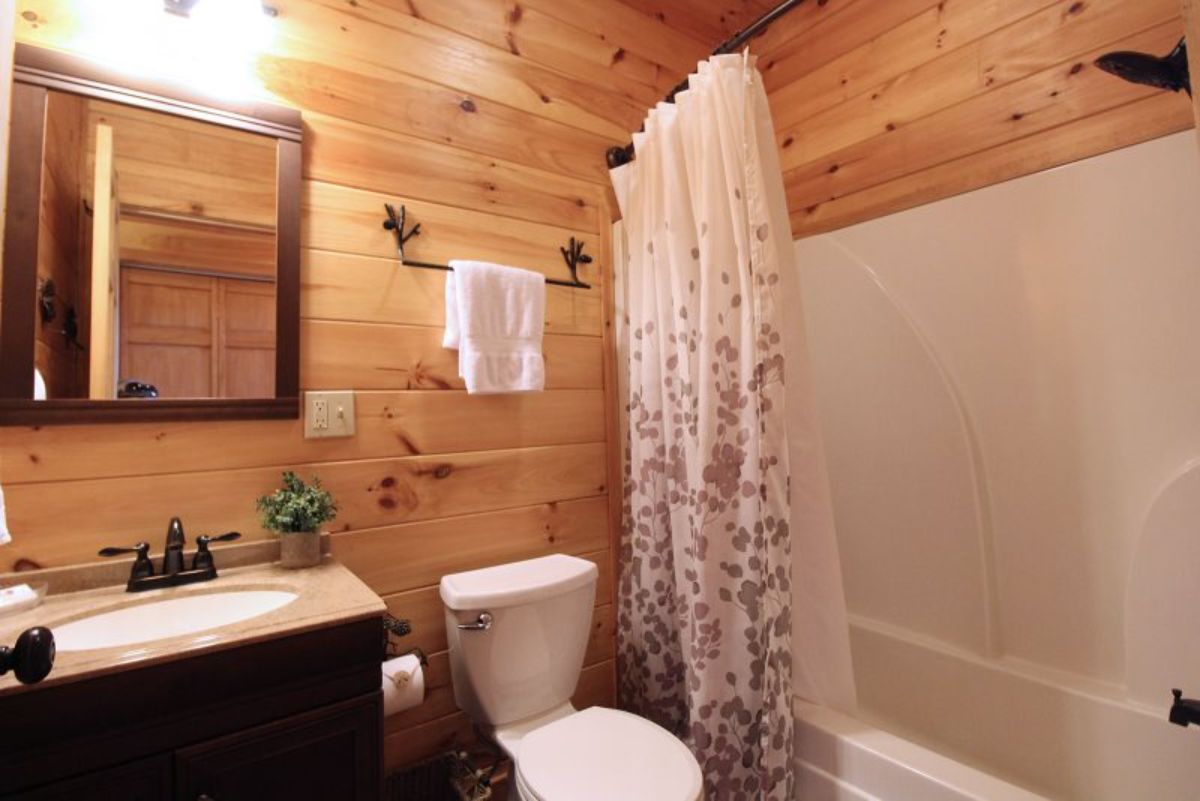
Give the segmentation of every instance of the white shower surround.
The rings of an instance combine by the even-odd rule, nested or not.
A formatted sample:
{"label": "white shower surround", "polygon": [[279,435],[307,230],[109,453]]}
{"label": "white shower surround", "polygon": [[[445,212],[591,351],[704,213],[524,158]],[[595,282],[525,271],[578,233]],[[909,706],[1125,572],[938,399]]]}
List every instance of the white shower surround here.
{"label": "white shower surround", "polygon": [[863,731],[881,727],[1051,797],[1103,801],[1192,799],[1200,782],[1200,736],[1165,722],[1171,685],[1200,696],[1200,644],[1189,632],[1200,597],[1200,557],[1200,339],[1200,166],[1193,134],[1188,132],[796,243],[814,370],[832,478]]}

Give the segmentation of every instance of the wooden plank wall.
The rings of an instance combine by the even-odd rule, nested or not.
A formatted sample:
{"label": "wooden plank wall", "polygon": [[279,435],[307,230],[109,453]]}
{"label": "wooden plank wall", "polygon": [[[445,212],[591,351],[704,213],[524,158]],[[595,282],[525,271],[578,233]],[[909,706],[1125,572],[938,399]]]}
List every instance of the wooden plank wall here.
{"label": "wooden plank wall", "polygon": [[87,225],[84,204],[85,194],[91,189],[82,185],[84,153],[83,141],[86,121],[86,103],[79,98],[60,94],[49,94],[45,112],[45,149],[42,168],[42,194],[39,218],[38,278],[39,292],[43,282],[52,282],[55,288],[54,318],[46,321],[39,313],[35,318],[35,366],[44,379],[49,397],[64,398],[88,397],[88,354],[64,335],[68,308],[76,310],[78,328],[77,341],[86,345],[89,337],[86,328],[90,295],[90,258],[82,246]]}
{"label": "wooden plank wall", "polygon": [[[412,641],[431,654],[428,703],[388,722],[387,755],[392,766],[424,757],[469,732],[451,697],[437,581],[445,573],[558,551],[587,556],[602,567],[595,629],[577,699],[582,704],[612,702],[613,684],[611,449],[613,399],[606,336],[609,213],[604,151],[636,129],[645,110],[707,51],[709,45],[614,0],[300,0],[277,0],[279,39],[259,68],[266,88],[304,112],[302,386],[358,389],[356,438],[305,442],[300,422],[235,422],[7,429],[0,432],[0,470],[16,541],[0,553],[5,569],[22,560],[48,566],[92,560],[97,547],[148,538],[158,547],[170,515],[181,514],[191,534],[236,528],[258,539],[252,498],[275,485],[283,468],[319,474],[342,504],[333,551],[384,597],[393,612],[414,622]],[[576,235],[598,259],[583,275],[597,290],[550,289],[546,344],[548,392],[524,396],[468,397],[441,342],[443,274],[396,267],[394,241],[381,227],[383,201],[405,202],[424,233],[408,245],[414,259],[483,258],[565,276],[558,248]],[[16,33],[26,43],[76,50],[80,0],[18,0]]]}
{"label": "wooden plank wall", "polygon": [[834,229],[1188,128],[1193,124],[1188,98],[1126,83],[1102,72],[1091,64],[1098,55],[1122,48],[1166,54],[1183,34],[1178,0],[830,0],[805,4],[788,14],[754,45],[767,86],[778,135],[794,233],[803,236]]}

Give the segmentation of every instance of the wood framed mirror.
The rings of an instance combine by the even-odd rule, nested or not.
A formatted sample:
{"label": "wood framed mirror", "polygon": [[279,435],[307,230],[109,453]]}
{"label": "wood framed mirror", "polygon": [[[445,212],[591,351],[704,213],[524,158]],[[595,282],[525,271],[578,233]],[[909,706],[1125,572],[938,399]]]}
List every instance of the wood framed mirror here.
{"label": "wood framed mirror", "polygon": [[301,124],[299,112],[271,104],[218,102],[177,88],[120,75],[86,60],[18,43],[15,56],[0,301],[0,425],[34,425],[100,422],[298,417],[299,410],[299,347]]}

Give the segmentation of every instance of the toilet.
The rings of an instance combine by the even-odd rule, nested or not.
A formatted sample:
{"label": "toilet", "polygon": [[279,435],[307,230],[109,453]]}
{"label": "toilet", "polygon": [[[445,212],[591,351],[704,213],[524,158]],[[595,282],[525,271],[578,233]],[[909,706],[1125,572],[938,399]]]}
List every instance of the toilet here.
{"label": "toilet", "polygon": [[625,712],[595,706],[579,712],[570,703],[582,667],[590,633],[598,570],[593,562],[565,555],[550,556],[445,576],[439,587],[445,610],[453,688],[458,706],[495,739],[513,761],[513,787],[519,801],[699,801],[703,798],[701,772],[693,755],[678,739],[654,723]]}

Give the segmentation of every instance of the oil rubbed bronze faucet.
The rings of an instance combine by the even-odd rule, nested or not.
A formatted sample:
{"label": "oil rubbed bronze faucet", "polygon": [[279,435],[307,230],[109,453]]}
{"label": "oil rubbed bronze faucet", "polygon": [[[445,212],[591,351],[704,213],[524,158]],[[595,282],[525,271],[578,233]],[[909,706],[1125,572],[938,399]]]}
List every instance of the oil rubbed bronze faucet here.
{"label": "oil rubbed bronze faucet", "polygon": [[1200,701],[1191,699],[1184,699],[1181,689],[1172,689],[1173,703],[1169,713],[1169,722],[1186,728],[1190,724],[1200,725]]}
{"label": "oil rubbed bronze faucet", "polygon": [[173,517],[168,528],[161,572],[156,575],[154,565],[149,556],[149,543],[142,541],[131,547],[105,547],[98,552],[101,557],[109,557],[136,554],[127,585],[127,592],[136,592],[214,580],[218,575],[209,545],[214,542],[229,542],[240,538],[240,532],[230,532],[217,536],[201,536],[197,538],[197,549],[190,569],[186,569],[183,550],[186,540],[181,518]]}

